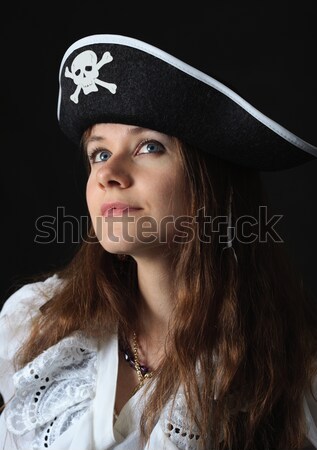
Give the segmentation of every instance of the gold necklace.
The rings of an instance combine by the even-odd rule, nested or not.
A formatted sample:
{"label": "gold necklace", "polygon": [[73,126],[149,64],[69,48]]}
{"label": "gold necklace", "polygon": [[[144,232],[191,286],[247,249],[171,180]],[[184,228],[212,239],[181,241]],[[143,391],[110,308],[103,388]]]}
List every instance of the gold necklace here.
{"label": "gold necklace", "polygon": [[153,376],[153,371],[149,371],[143,374],[141,370],[141,366],[140,364],[138,352],[137,337],[135,331],[133,334],[133,347],[134,361],[134,365],[138,378],[139,382],[138,384],[134,389],[132,393],[132,396],[144,385],[145,381]]}

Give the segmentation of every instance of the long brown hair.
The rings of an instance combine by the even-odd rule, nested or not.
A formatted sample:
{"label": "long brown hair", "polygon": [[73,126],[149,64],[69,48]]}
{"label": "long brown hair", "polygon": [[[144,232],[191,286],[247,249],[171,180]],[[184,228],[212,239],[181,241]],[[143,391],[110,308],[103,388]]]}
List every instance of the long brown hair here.
{"label": "long brown hair", "polygon": [[[141,422],[142,438],[147,439],[164,405],[183,385],[188,409],[188,416],[198,426],[202,448],[239,450],[298,449],[303,445],[306,428],[303,409],[303,393],[311,387],[312,378],[317,372],[315,363],[317,350],[317,307],[292,264],[282,244],[268,240],[264,243],[258,239],[251,243],[235,238],[232,248],[223,241],[224,228],[197,216],[195,238],[182,245],[178,245],[174,257],[175,278],[173,295],[175,300],[168,352],[155,373],[155,387],[145,407]],[[90,231],[92,238],[85,240],[72,261],[59,275],[64,281],[62,287],[42,308],[29,339],[17,354],[19,364],[24,365],[44,350],[77,329],[88,335],[105,338],[118,328],[128,335],[138,321],[136,266],[132,258],[120,258],[105,251]],[[204,154],[195,149],[180,144],[181,153],[188,190],[186,194],[193,215],[202,210],[207,218],[227,217],[230,207],[233,225],[239,217],[259,217],[259,206],[268,204],[259,173]]]}

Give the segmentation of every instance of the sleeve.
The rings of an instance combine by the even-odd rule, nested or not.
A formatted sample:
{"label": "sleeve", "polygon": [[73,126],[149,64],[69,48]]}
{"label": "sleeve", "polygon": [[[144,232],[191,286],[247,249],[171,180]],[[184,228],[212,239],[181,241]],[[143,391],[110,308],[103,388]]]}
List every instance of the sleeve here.
{"label": "sleeve", "polygon": [[32,320],[38,313],[41,306],[45,303],[47,298],[43,293],[43,288],[46,292],[56,286],[59,280],[56,274],[43,281],[37,282],[24,285],[7,299],[2,308],[0,315],[0,391],[6,404],[14,393],[13,388],[12,377],[15,371],[14,362],[14,357],[16,352],[26,339],[31,328]]}
{"label": "sleeve", "polygon": [[308,447],[317,449],[317,376],[313,383],[312,388],[312,392],[306,392],[304,399],[304,408],[307,426],[307,437],[309,441],[313,447]]}

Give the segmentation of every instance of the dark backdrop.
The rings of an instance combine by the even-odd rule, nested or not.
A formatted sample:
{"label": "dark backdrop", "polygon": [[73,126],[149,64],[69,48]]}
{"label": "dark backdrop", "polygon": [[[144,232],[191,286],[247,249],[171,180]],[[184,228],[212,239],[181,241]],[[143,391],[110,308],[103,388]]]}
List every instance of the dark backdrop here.
{"label": "dark backdrop", "polygon": [[[84,177],[77,150],[60,132],[56,117],[59,65],[66,48],[75,40],[89,34],[107,33],[122,34],[142,39],[167,51],[213,76],[235,90],[254,106],[305,140],[317,145],[316,103],[317,97],[315,58],[316,60],[316,15],[313,10],[313,0],[293,7],[288,2],[280,1],[271,6],[266,2],[253,2],[253,6],[224,0],[220,6],[217,2],[191,3],[187,9],[178,5],[172,13],[164,4],[152,3],[146,8],[121,4],[109,6],[109,2],[68,3],[64,5],[36,7],[29,3],[9,5],[9,12],[0,19],[2,63],[1,76],[1,187],[2,225],[0,306],[17,284],[37,273],[53,269],[69,260],[76,248],[80,233],[77,225],[81,217],[86,215],[84,192]],[[303,276],[308,287],[317,293],[316,267],[315,258],[317,247],[315,240],[317,169],[317,161],[289,170],[263,174],[263,179],[276,213],[284,215],[279,229],[292,258]],[[44,216],[55,219],[60,232],[52,243],[42,244],[34,242],[36,234],[36,219]]]}

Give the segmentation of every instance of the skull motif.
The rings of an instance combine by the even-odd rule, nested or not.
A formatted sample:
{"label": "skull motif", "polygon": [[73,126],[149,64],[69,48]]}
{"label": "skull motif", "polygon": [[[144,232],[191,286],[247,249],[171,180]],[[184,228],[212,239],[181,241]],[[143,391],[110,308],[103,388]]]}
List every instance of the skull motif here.
{"label": "skull motif", "polygon": [[81,86],[85,95],[98,90],[94,80],[97,79],[99,75],[99,72],[97,64],[97,56],[92,50],[87,50],[78,55],[74,60],[71,66],[71,72],[73,76],[73,80],[76,85]]}
{"label": "skull motif", "polygon": [[98,79],[100,66],[101,67],[114,59],[109,52],[105,52],[99,62],[97,60],[97,55],[92,50],[86,50],[76,56],[71,65],[71,71],[66,66],[65,72],[65,76],[72,79],[77,87],[74,93],[69,97],[73,102],[77,104],[80,91],[82,90],[85,95],[98,91],[98,85],[108,89],[113,95],[116,91],[117,87],[115,83],[108,83]]}

